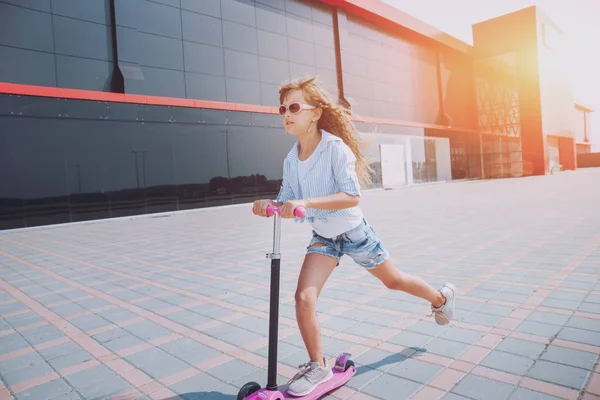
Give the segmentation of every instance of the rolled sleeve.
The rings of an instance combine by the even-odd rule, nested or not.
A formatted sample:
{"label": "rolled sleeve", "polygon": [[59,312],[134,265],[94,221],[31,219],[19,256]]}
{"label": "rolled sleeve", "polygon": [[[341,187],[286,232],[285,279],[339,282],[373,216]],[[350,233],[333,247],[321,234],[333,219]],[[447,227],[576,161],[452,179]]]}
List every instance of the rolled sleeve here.
{"label": "rolled sleeve", "polygon": [[287,163],[284,163],[283,174],[283,178],[282,185],[280,189],[279,193],[275,201],[278,202],[284,203],[289,200],[294,200],[294,194],[292,189],[289,183],[289,175],[287,165]]}
{"label": "rolled sleeve", "polygon": [[339,190],[340,191],[353,195],[360,195],[360,186],[356,172],[356,158],[351,149],[343,143],[339,143],[339,145],[333,146],[332,155],[334,177]]}

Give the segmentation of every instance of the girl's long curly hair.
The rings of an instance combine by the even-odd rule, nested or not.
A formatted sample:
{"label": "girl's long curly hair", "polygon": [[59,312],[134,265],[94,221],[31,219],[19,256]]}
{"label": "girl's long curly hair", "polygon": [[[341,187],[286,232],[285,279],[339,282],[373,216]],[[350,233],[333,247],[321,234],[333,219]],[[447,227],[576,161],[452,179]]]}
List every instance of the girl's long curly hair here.
{"label": "girl's long curly hair", "polygon": [[301,89],[308,104],[322,109],[322,114],[317,124],[317,129],[322,129],[342,139],[345,144],[351,149],[356,158],[356,172],[361,186],[368,186],[371,182],[371,169],[364,156],[361,150],[361,143],[360,136],[355,126],[350,117],[351,111],[339,105],[334,103],[324,86],[317,81],[317,76],[311,77],[301,77],[285,83],[279,89],[280,103],[282,103],[290,91],[299,90]]}

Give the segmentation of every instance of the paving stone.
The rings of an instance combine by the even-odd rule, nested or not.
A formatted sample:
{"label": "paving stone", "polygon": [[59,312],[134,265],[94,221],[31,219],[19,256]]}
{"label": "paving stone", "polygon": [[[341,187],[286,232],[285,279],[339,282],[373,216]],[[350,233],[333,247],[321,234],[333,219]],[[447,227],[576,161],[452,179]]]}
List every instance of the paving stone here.
{"label": "paving stone", "polygon": [[592,370],[598,358],[598,354],[556,346],[550,345],[542,355],[541,359],[584,369]]}
{"label": "paving stone", "polygon": [[408,399],[419,390],[423,386],[419,383],[413,382],[405,379],[387,374],[383,374],[362,388],[361,392],[386,400],[395,400]]}
{"label": "paving stone", "polygon": [[2,374],[3,380],[10,386],[25,382],[31,379],[37,378],[51,373],[54,371],[44,362],[39,363],[39,362],[30,365],[24,368],[19,368]]}
{"label": "paving stone", "polygon": [[101,344],[129,335],[130,333],[121,328],[117,328],[104,332],[102,332],[92,336],[92,338]]}
{"label": "paving stone", "polygon": [[22,303],[18,301],[14,302],[8,304],[0,305],[0,315],[4,314],[8,314],[24,310],[28,310],[28,307],[26,306]]}
{"label": "paving stone", "polygon": [[82,331],[87,331],[111,325],[111,322],[97,315],[91,314],[92,315],[87,315],[69,319],[67,320]]}
{"label": "paving stone", "polygon": [[548,395],[544,393],[538,392],[524,388],[519,387],[515,390],[509,400],[560,400],[560,398]]}
{"label": "paving stone", "polygon": [[[194,365],[200,362],[214,358],[221,354],[220,352],[212,348],[199,343],[187,338],[182,338],[177,340],[166,343],[158,346],[163,350],[189,364]],[[281,344],[277,347],[281,347]]]}
{"label": "paving stone", "polygon": [[333,357],[343,352],[347,351],[351,348],[353,344],[347,341],[328,337],[323,337],[322,340],[322,346],[323,352],[329,356]]}
{"label": "paving stone", "polygon": [[579,302],[583,301],[586,296],[585,294],[571,292],[556,290],[555,290],[549,294],[548,297],[549,298],[559,299],[572,301]]}
{"label": "paving stone", "polygon": [[354,309],[341,314],[342,317],[362,322],[366,322],[382,326],[389,326],[398,321],[391,318],[386,314],[358,309]]}
{"label": "paving stone", "polygon": [[136,303],[136,305],[149,311],[155,312],[159,312],[159,311],[168,309],[173,307],[173,304],[171,304],[167,302],[160,299],[156,299],[152,298],[151,299]]}
{"label": "paving stone", "polygon": [[[493,300],[510,302],[520,304],[524,302],[528,299],[529,296],[527,295],[518,294],[514,293],[505,293],[501,292],[493,298],[495,299]],[[535,279],[535,280],[537,284],[538,279]],[[526,279],[531,281],[531,278]]]}
{"label": "paving stone", "polygon": [[22,332],[22,336],[33,346],[41,344],[45,342],[57,339],[64,337],[63,333],[51,325],[45,325],[40,327],[32,329]]}
{"label": "paving stone", "polygon": [[575,316],[571,316],[566,325],[570,327],[600,332],[600,320]]}
{"label": "paving stone", "polygon": [[593,303],[590,303],[582,302],[578,308],[579,311],[584,312],[596,314],[600,314],[600,308],[597,304]]}
{"label": "paving stone", "polygon": [[534,359],[539,357],[545,349],[546,345],[542,343],[535,342],[514,338],[505,338],[497,345],[495,349],[501,351],[524,356]]}
{"label": "paving stone", "polygon": [[480,363],[480,365],[517,375],[525,375],[528,370],[533,366],[534,360],[530,358],[495,350],[492,350]]}
{"label": "paving stone", "polygon": [[527,375],[534,378],[548,382],[557,384],[579,390],[583,388],[590,371],[579,368],[542,360],[538,360]]}
{"label": "paving stone", "polygon": [[453,393],[449,392],[451,393],[447,393],[444,397],[443,395],[442,400],[469,400],[469,398]]}
{"label": "paving stone", "polygon": [[447,325],[437,325],[436,323],[428,321],[420,321],[406,328],[406,330],[418,333],[421,333],[429,336],[436,337],[442,334],[451,328]]}
{"label": "paving stone", "polygon": [[320,323],[321,327],[341,332],[351,332],[351,327],[355,326],[357,321],[349,319],[335,316],[334,316]]}
{"label": "paving stone", "polygon": [[82,348],[74,342],[69,341],[59,345],[50,347],[43,349],[38,350],[39,354],[47,360],[51,360],[55,358],[82,351]]}
{"label": "paving stone", "polygon": [[[17,400],[42,400],[51,399],[53,400],[62,398],[72,392],[72,388],[62,379],[56,379],[51,381],[22,391],[15,394]],[[77,399],[81,398],[75,394]]]}
{"label": "paving stone", "polygon": [[[104,300],[97,298],[93,298],[89,299],[86,299],[78,301],[76,303],[88,310],[91,310],[108,306],[112,304]],[[99,290],[101,289],[95,288]]]}
{"label": "paving stone", "polygon": [[[227,385],[219,387],[218,390],[220,391],[224,389],[228,386],[236,388],[235,393],[236,397],[240,387],[241,388],[244,385],[249,382],[255,382],[259,383],[263,387],[265,387],[267,382],[267,371],[263,369],[256,369],[249,374],[242,377],[238,378],[231,382]],[[276,380],[279,385],[283,385],[287,383],[290,379],[278,375]]]}
{"label": "paving stone", "polygon": [[205,398],[204,394],[214,391],[223,386],[225,383],[204,372],[201,372],[189,378],[169,386],[169,388],[179,395],[187,395],[187,399]]}
{"label": "paving stone", "polygon": [[37,297],[34,299],[39,303],[45,306],[66,300],[64,297],[58,294],[57,294],[52,293]]}
{"label": "paving stone", "polygon": [[43,319],[36,314],[32,312],[28,312],[26,313],[17,315],[9,317],[4,318],[6,322],[12,326],[13,328],[17,328],[22,327],[43,321]]}
{"label": "paving stone", "polygon": [[525,295],[529,296],[533,294],[536,290],[535,289],[531,287],[512,285],[502,285],[503,289],[502,288],[502,293],[507,293]]}
{"label": "paving stone", "polygon": [[543,301],[540,305],[545,307],[562,309],[569,310],[577,310],[581,303],[580,301],[565,300],[561,299],[552,298],[548,298]]}
{"label": "paving stone", "polygon": [[514,390],[514,386],[505,383],[474,375],[469,374],[455,386],[450,390],[454,393],[468,397],[477,400],[501,400],[508,399],[512,391]]}
{"label": "paving stone", "polygon": [[410,355],[414,353],[414,351],[410,350],[400,353],[395,354],[375,348],[376,349],[370,349],[356,357],[352,358],[357,367],[362,366],[373,369],[377,369],[383,372],[386,372],[400,363],[405,362]]}
{"label": "paving stone", "polygon": [[25,368],[31,365],[39,363],[44,363],[44,359],[40,357],[37,353],[30,353],[23,355],[3,360],[0,360],[0,375],[23,368]]}
{"label": "paving stone", "polygon": [[229,316],[235,313],[234,311],[220,306],[208,304],[205,304],[191,308],[190,310],[209,317],[214,318],[220,318]]}
{"label": "paving stone", "polygon": [[[305,348],[292,345],[281,340],[278,344],[278,359],[282,360],[291,355],[300,352],[305,355],[307,354]],[[254,351],[255,354],[262,356],[266,358],[268,357],[268,344]]]}
{"label": "paving stone", "polygon": [[473,344],[485,335],[481,332],[473,330],[455,327],[452,327],[447,331],[440,335],[440,338],[468,344]]}
{"label": "paving stone", "polygon": [[580,329],[568,327],[564,327],[557,337],[557,338],[576,342],[583,343],[595,346],[600,346],[600,332],[598,332]]}
{"label": "paving stone", "polygon": [[111,293],[111,296],[124,301],[130,302],[137,299],[144,297],[145,297],[145,295],[141,293],[131,290],[125,290],[123,291]]}
{"label": "paving stone", "polygon": [[51,307],[50,306],[50,310],[62,317],[66,317],[66,316],[86,311],[86,309],[75,303],[71,302]]}
{"label": "paving stone", "polygon": [[152,348],[124,357],[127,361],[156,379],[162,378],[183,370],[189,367],[189,365],[159,348]]}
{"label": "paving stone", "polygon": [[558,314],[554,313],[537,311],[534,311],[528,315],[525,319],[527,321],[531,321],[561,326],[565,324],[570,317],[569,315]]}
{"label": "paving stone", "polygon": [[103,365],[99,365],[67,376],[64,379],[79,392],[84,399],[92,399],[109,398],[130,389],[132,387],[107,367]]}
{"label": "paving stone", "polygon": [[471,346],[469,344],[457,342],[440,338],[436,338],[431,341],[424,346],[428,352],[439,355],[451,358],[457,358]]}
{"label": "paving stone", "polygon": [[62,296],[66,298],[71,300],[87,296],[89,295],[89,293],[82,290],[77,289],[73,289],[66,292],[61,293]]}
{"label": "paving stone", "polygon": [[538,322],[525,320],[519,324],[515,330],[519,332],[531,334],[544,337],[550,338],[554,336],[561,330],[561,326],[554,325]]}
{"label": "paving stone", "polygon": [[488,299],[493,299],[498,293],[497,291],[481,290],[477,289],[473,289],[465,293],[464,295],[470,297],[474,297]]}
{"label": "paving stone", "polygon": [[599,295],[589,294],[591,295],[587,295],[583,301],[586,302],[591,303],[600,304],[600,295]]}
{"label": "paving stone", "polygon": [[351,327],[347,333],[354,335],[359,336],[366,338],[372,338],[374,334],[382,330],[383,328],[382,326],[368,323],[359,322]]}
{"label": "paving stone", "polygon": [[59,370],[65,368],[71,367],[90,360],[95,358],[85,351],[79,351],[48,360],[48,362],[54,369]]}
{"label": "paving stone", "polygon": [[131,347],[143,344],[146,342],[133,335],[127,335],[101,344],[111,351],[116,352]]}
{"label": "paving stone", "polygon": [[191,327],[202,324],[212,321],[212,319],[197,313],[187,310],[183,310],[177,312],[166,315],[165,317],[173,321],[186,326]]}
{"label": "paving stone", "polygon": [[121,308],[116,308],[104,311],[97,312],[96,315],[97,315],[115,324],[121,323],[132,319],[138,316],[133,313]]}
{"label": "paving stone", "polygon": [[505,317],[498,315],[486,314],[475,312],[470,313],[463,321],[469,323],[486,326],[493,327],[502,321]]}
{"label": "paving stone", "polygon": [[280,340],[282,341],[297,347],[303,348],[305,347],[302,336],[301,337],[300,333],[296,333]]}
{"label": "paving stone", "polygon": [[362,366],[357,368],[357,372],[353,378],[345,384],[349,387],[349,388],[362,391],[362,388],[368,384],[384,374],[384,373],[379,370],[366,367]]}
{"label": "paving stone", "polygon": [[171,331],[155,323],[146,320],[135,324],[128,325],[122,329],[124,329],[133,334],[144,340],[151,340],[163,337],[168,335],[172,333]]}
{"label": "paving stone", "polygon": [[257,367],[242,361],[235,359],[205,371],[209,374],[224,382],[229,383],[239,378],[246,376],[251,373],[255,371]]}
{"label": "paving stone", "polygon": [[398,334],[392,337],[387,340],[389,343],[401,345],[407,347],[423,347],[433,339],[435,339],[431,336],[422,334],[408,331],[403,331]]}
{"label": "paving stone", "polygon": [[387,373],[391,375],[402,377],[419,383],[425,384],[430,381],[444,369],[444,367],[418,360],[418,359],[409,358],[393,366]]}

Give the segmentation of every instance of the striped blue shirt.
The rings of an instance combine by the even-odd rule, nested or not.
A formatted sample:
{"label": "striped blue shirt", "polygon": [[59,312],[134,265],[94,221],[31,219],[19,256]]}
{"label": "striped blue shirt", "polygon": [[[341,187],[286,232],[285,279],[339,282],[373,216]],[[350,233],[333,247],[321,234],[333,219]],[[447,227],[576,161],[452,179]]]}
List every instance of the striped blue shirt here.
{"label": "striped blue shirt", "polygon": [[[322,129],[322,139],[313,153],[306,161],[305,173],[303,177],[299,177],[298,158],[298,142],[296,142],[284,160],[282,186],[276,200],[279,202],[332,195],[341,192],[345,192],[351,195],[360,195],[360,187],[355,169],[356,159],[351,149],[344,143],[342,139]],[[357,206],[339,210],[325,210],[308,208],[305,217],[295,219],[299,222],[306,221],[313,223],[316,219],[326,221],[330,216],[354,219],[362,217],[362,211]]]}

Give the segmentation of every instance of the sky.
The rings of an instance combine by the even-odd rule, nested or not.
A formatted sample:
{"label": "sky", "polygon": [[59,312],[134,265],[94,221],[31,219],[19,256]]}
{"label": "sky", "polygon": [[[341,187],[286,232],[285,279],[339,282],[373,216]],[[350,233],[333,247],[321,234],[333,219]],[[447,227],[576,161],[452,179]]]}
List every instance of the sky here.
{"label": "sky", "polygon": [[472,45],[472,24],[476,23],[534,5],[538,7],[562,29],[571,45],[570,70],[576,101],[580,101],[597,111],[591,114],[591,139],[594,151],[600,151],[600,71],[600,22],[597,18],[600,14],[600,0],[438,0],[382,0],[385,2],[467,43]]}

